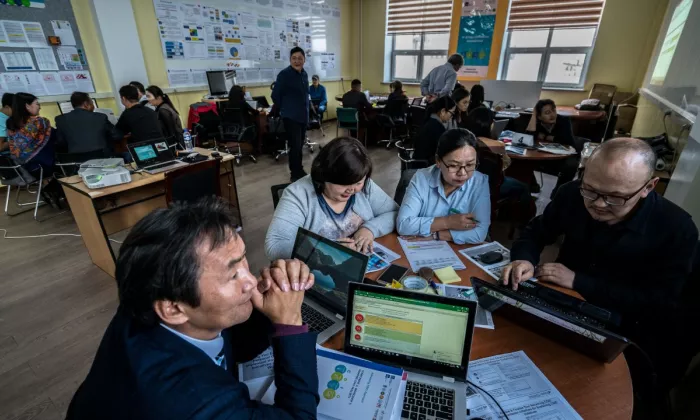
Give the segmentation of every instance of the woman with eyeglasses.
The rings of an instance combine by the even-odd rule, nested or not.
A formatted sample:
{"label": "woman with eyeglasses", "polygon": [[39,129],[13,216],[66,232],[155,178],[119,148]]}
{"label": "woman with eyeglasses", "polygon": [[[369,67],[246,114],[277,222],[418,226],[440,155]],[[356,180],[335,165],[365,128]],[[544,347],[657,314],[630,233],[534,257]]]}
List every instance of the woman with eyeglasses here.
{"label": "woman with eyeglasses", "polygon": [[453,118],[455,113],[456,105],[453,99],[448,96],[443,96],[430,103],[425,111],[428,117],[419,132],[414,145],[414,151],[413,158],[417,160],[424,160],[431,164],[434,162],[438,140],[443,133],[447,130],[448,125]]}
{"label": "woman with eyeglasses", "polygon": [[466,129],[453,129],[445,132],[439,139],[435,158],[437,163],[431,167],[419,170],[413,177],[402,202],[397,219],[397,230],[400,235],[413,235],[451,241],[457,244],[474,244],[483,242],[488,234],[491,209],[488,176],[476,171],[478,166],[477,151],[477,138]]}

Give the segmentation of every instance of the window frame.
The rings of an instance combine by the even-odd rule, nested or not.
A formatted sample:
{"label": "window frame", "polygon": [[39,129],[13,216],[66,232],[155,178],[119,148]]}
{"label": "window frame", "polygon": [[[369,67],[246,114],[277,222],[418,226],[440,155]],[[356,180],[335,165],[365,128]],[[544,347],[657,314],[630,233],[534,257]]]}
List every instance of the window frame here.
{"label": "window frame", "polygon": [[[506,31],[505,44],[505,48],[502,57],[503,67],[499,79],[502,80],[507,80],[510,54],[537,53],[542,54],[537,81],[543,83],[543,88],[564,89],[574,89],[578,90],[584,88],[591,59],[597,39],[599,25],[595,27],[595,31],[591,46],[587,47],[550,47],[554,31],[558,29],[572,29],[563,27],[537,28],[531,30],[541,30],[548,29],[549,33],[547,39],[547,43],[545,47],[510,47],[513,30],[514,31],[523,29],[512,29]],[[579,83],[575,84],[569,83],[547,83],[545,79],[550,60],[552,54],[585,54],[585,58]],[[579,27],[582,28],[594,28],[591,26]]]}
{"label": "window frame", "polygon": [[[445,55],[446,59],[449,57],[448,49],[450,45],[446,45],[446,50],[424,50],[425,40],[426,35],[441,34],[445,34],[450,35],[450,31],[441,31],[437,32],[409,33],[386,34],[391,37],[390,72],[390,80],[398,80],[407,83],[420,83],[423,78],[421,74],[423,66],[424,57],[426,56]],[[395,76],[395,58],[398,56],[417,56],[416,78],[399,78]],[[396,35],[420,35],[420,48],[415,50],[396,50]]]}

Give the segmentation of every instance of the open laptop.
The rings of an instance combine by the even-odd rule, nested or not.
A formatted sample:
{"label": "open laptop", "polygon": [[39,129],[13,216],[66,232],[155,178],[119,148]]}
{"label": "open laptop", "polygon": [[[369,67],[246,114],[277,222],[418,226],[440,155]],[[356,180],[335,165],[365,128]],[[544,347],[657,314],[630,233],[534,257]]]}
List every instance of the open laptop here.
{"label": "open laptop", "polygon": [[519,284],[518,290],[472,277],[471,281],[477,296],[479,304],[486,310],[500,314],[528,328],[602,362],[611,363],[629,344],[629,340],[608,330],[620,325],[620,316],[617,314],[551,288],[529,280]]}
{"label": "open laptop", "polygon": [[505,129],[509,121],[508,119],[505,119],[501,120],[495,120],[492,127],[491,132],[491,138],[494,139],[499,139],[499,138],[501,134]]}
{"label": "open laptop", "polygon": [[175,169],[181,167],[188,165],[175,159],[175,157],[166,140],[162,138],[135,143],[129,144],[128,149],[134,161],[139,169],[151,174],[159,173]]}
{"label": "open laptop", "polygon": [[266,109],[270,107],[269,103],[266,97],[264,96],[253,96],[252,99],[256,101],[258,105],[259,109],[260,108]]}
{"label": "open laptop", "polygon": [[401,419],[464,419],[466,415],[466,380],[477,306],[477,302],[365,284],[350,283],[348,291],[348,316],[346,321],[344,351],[352,355],[404,368],[408,374],[407,388],[401,414]]}
{"label": "open laptop", "polygon": [[348,286],[353,282],[362,282],[364,277],[369,257],[305,229],[299,227],[291,258],[296,258],[308,265],[315,278],[314,287],[306,292],[302,309],[302,318],[312,332],[318,332],[317,343],[323,343],[345,327],[346,304]]}

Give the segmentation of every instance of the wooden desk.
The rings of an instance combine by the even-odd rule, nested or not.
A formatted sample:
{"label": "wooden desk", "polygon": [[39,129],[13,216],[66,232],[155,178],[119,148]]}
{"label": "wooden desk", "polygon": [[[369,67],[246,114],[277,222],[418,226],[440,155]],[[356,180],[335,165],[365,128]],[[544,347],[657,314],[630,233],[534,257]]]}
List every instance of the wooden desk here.
{"label": "wooden desk", "polygon": [[[152,175],[144,173],[134,173],[130,183],[99,189],[89,189],[78,175],[59,179],[82,237],[93,263],[111,276],[115,276],[116,258],[108,236],[133,226],[154,209],[166,207],[164,177],[164,173]],[[238,225],[242,226],[242,222],[233,166],[233,155],[221,153],[223,159],[221,165],[221,186],[222,196],[229,202],[238,218]],[[212,152],[206,149],[194,148],[198,153],[209,156]]]}
{"label": "wooden desk", "polygon": [[[523,350],[574,408],[585,419],[631,419],[633,399],[631,378],[624,356],[620,355],[615,361],[607,365],[596,361],[509,321],[495,313],[493,314],[495,330],[476,328],[474,333],[471,354],[471,361],[500,354]],[[484,272],[458,253],[467,268],[457,272],[462,280],[459,284],[471,286],[469,278],[473,276],[483,279],[491,279]],[[396,234],[391,234],[377,240],[403,257],[393,263],[410,267],[398,242]],[[323,345],[338,350],[342,350],[344,335],[342,331]],[[375,279],[381,273],[371,273],[367,277]],[[456,251],[467,246],[451,245]],[[565,290],[568,294],[577,295],[575,291]]]}
{"label": "wooden desk", "polygon": [[[572,120],[594,121],[606,118],[606,112],[601,110],[593,111],[579,110],[572,106],[556,106],[557,114],[568,117]],[[532,115],[533,111],[527,111],[521,108],[513,108],[511,109],[503,109],[504,112],[515,112],[524,115]]]}

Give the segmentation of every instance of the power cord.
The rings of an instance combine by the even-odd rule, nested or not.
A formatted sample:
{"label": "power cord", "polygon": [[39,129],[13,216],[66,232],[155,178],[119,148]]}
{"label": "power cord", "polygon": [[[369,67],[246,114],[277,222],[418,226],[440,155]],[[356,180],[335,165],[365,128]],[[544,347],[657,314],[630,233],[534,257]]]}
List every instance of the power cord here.
{"label": "power cord", "polygon": [[[47,234],[41,235],[19,236],[7,236],[8,232],[5,228],[0,228],[0,231],[4,232],[2,239],[21,239],[38,238],[42,238],[56,236],[83,237],[79,234]],[[123,242],[116,240],[110,238],[109,241],[120,244],[124,243]]]}
{"label": "power cord", "polygon": [[473,386],[485,394],[496,403],[496,404],[502,413],[506,420],[510,420],[506,412],[497,400],[487,391],[482,388],[471,381],[467,379],[467,384]]}

